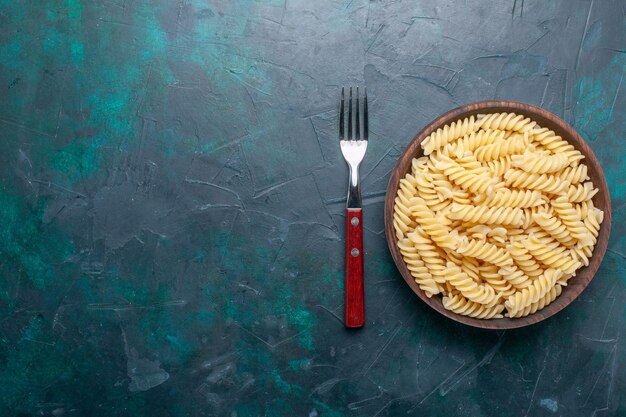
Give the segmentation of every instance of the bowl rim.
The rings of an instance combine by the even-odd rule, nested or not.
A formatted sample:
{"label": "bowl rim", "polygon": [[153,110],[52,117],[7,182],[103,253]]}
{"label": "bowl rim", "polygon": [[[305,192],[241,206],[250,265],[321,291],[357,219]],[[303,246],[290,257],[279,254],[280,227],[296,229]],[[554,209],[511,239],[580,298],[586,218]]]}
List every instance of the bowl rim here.
{"label": "bowl rim", "polygon": [[[592,280],[599,267],[607,248],[611,226],[611,209],[610,196],[604,173],[593,151],[576,130],[559,117],[552,113],[538,107],[517,101],[504,101],[488,100],[475,102],[457,107],[439,116],[419,131],[408,144],[397,161],[389,180],[385,197],[384,216],[386,239],[395,265],[409,287],[429,306],[443,315],[455,321],[478,328],[499,330],[519,328],[538,323],[560,312],[579,296]],[[535,313],[522,318],[512,319],[508,318],[484,320],[460,315],[445,309],[442,303],[442,297],[435,296],[428,298],[415,281],[408,270],[398,248],[393,221],[394,202],[399,186],[399,181],[410,171],[412,158],[424,155],[420,144],[431,132],[454,121],[482,113],[494,113],[503,111],[516,113],[529,117],[543,127],[548,127],[571,144],[585,156],[585,163],[588,167],[588,174],[599,191],[593,199],[594,205],[604,211],[604,218],[589,265],[578,270],[576,276],[572,278],[559,297],[554,302]]]}

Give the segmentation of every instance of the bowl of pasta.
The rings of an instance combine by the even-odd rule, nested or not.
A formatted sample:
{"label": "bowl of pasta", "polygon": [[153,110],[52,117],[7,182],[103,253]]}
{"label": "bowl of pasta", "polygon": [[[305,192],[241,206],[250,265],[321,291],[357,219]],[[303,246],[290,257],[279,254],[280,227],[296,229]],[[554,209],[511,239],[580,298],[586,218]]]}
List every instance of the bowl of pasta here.
{"label": "bowl of pasta", "polygon": [[559,312],[579,296],[594,276],[605,253],[610,232],[611,216],[610,198],[604,174],[593,152],[577,132],[557,116],[542,109],[519,102],[485,101],[462,106],[441,116],[420,131],[407,146],[391,175],[385,201],[385,228],[388,245],[397,268],[409,286],[423,301],[442,314],[459,322],[480,328],[505,329],[522,327],[539,322]]}

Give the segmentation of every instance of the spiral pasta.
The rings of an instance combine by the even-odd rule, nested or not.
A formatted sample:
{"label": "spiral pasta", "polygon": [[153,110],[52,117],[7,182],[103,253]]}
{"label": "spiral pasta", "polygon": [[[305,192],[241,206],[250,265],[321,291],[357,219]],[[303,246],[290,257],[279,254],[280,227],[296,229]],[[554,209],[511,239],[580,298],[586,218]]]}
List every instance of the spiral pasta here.
{"label": "spiral pasta", "polygon": [[452,190],[452,202],[455,202],[461,204],[469,204],[472,202],[471,197],[471,193],[464,190],[460,188],[456,188]]}
{"label": "spiral pasta", "polygon": [[514,287],[518,289],[522,289],[527,287],[533,283],[525,273],[519,269],[514,265],[510,265],[502,268],[498,271],[501,276]]}
{"label": "spiral pasta", "polygon": [[521,209],[512,207],[494,207],[478,206],[453,203],[452,204],[449,216],[452,219],[460,219],[468,222],[490,224],[495,224],[519,226],[523,224],[523,212]]}
{"label": "spiral pasta", "polygon": [[526,172],[538,174],[553,173],[557,172],[568,166],[570,162],[565,154],[560,154],[548,155],[536,153],[525,153],[522,155],[514,155],[511,157],[513,166],[521,169]]}
{"label": "spiral pasta", "polygon": [[574,166],[585,157],[570,144],[557,135],[552,131],[543,127],[542,129],[536,129],[531,131],[531,135],[532,140],[540,144],[554,154],[565,154],[570,164]]}
{"label": "spiral pasta", "polygon": [[416,173],[423,172],[427,172],[428,170],[428,165],[429,158],[424,156],[425,157],[415,158],[412,161],[412,175],[414,176],[418,174]]}
{"label": "spiral pasta", "polygon": [[580,242],[582,246],[587,246],[591,245],[593,240],[591,235],[579,216],[573,206],[568,200],[566,196],[562,196],[552,201],[552,206],[557,215],[571,234],[573,238]]}
{"label": "spiral pasta", "polygon": [[507,155],[502,157],[496,160],[487,161],[487,166],[493,176],[498,178],[503,177],[505,172],[511,168],[512,164],[511,155]]}
{"label": "spiral pasta", "polygon": [[458,314],[475,318],[484,319],[503,318],[502,311],[504,310],[504,306],[500,304],[490,307],[488,307],[482,304],[473,302],[467,299],[460,294],[457,294],[453,296],[443,296],[443,305],[446,309]]}
{"label": "spiral pasta", "polygon": [[532,214],[533,219],[539,226],[562,244],[566,246],[570,247],[576,244],[576,239],[573,238],[563,223],[556,217],[545,211]]}
{"label": "spiral pasta", "polygon": [[525,246],[529,253],[539,261],[548,267],[551,268],[557,269],[569,274],[575,274],[575,271],[581,266],[580,262],[572,258],[565,247],[555,244],[546,244],[533,235],[531,235],[524,243]]}
{"label": "spiral pasta", "polygon": [[546,203],[547,199],[539,191],[533,190],[521,190],[505,188],[501,188],[489,196],[478,195],[473,201],[485,206],[528,208],[538,206]]}
{"label": "spiral pasta", "polygon": [[542,191],[549,194],[561,194],[570,186],[569,182],[560,180],[559,178],[548,174],[536,174],[530,173],[517,169],[511,169],[504,174],[505,181],[507,186],[511,186],[521,188],[533,189],[538,191]]}
{"label": "spiral pasta", "polygon": [[517,310],[517,312],[512,315],[509,311],[507,314],[508,317],[513,318],[518,318],[525,317],[538,311],[542,309],[554,301],[562,292],[562,286],[558,283],[553,286],[547,294],[536,302],[532,303],[528,306],[523,309]]}
{"label": "spiral pasta", "polygon": [[564,182],[568,182],[573,185],[580,183],[589,179],[587,171],[588,171],[587,165],[581,164],[574,167],[568,167],[561,171],[553,174],[557,178]]}
{"label": "spiral pasta", "polygon": [[489,238],[494,241],[500,243],[504,244],[506,242],[508,230],[503,227],[492,227],[487,225],[479,224],[465,223],[462,225],[467,226],[465,232],[469,236],[475,239],[480,239],[485,240]]}
{"label": "spiral pasta", "polygon": [[486,263],[478,267],[480,275],[484,280],[487,283],[503,298],[507,298],[516,292],[516,288],[509,282],[499,273],[499,268],[495,265]]}
{"label": "spiral pasta", "polygon": [[417,227],[415,230],[407,235],[408,239],[413,243],[417,251],[428,268],[435,281],[440,284],[445,282],[444,276],[445,272],[445,260],[441,253],[426,233],[421,227]]}
{"label": "spiral pasta", "polygon": [[510,296],[504,304],[510,317],[517,315],[519,311],[531,306],[531,304],[536,303],[548,294],[551,289],[555,286],[558,279],[562,276],[563,272],[559,270],[551,269],[547,269],[538,279],[534,280],[530,286]]}
{"label": "spiral pasta", "polygon": [[585,218],[584,223],[587,228],[592,236],[592,245],[595,245],[597,241],[597,237],[599,236],[600,226],[602,224],[604,217],[604,212],[594,207],[591,210]]}
{"label": "spiral pasta", "polygon": [[440,192],[438,192],[435,186],[435,182],[433,181],[432,176],[424,172],[420,172],[414,177],[415,185],[417,189],[417,195],[424,200],[429,209],[435,212],[440,211],[451,204],[446,198],[440,198],[441,187],[440,187]]}
{"label": "spiral pasta", "polygon": [[586,218],[587,217],[589,212],[593,210],[594,206],[593,204],[593,200],[587,200],[589,201],[584,201],[579,204],[574,204],[574,208],[578,217],[582,219]]}
{"label": "spiral pasta", "polygon": [[444,146],[448,143],[461,137],[469,133],[477,131],[481,126],[481,124],[476,122],[474,116],[450,124],[438,129],[426,138],[421,145],[425,155],[428,155]]}
{"label": "spiral pasta", "polygon": [[558,242],[547,232],[538,225],[534,225],[527,229],[528,233],[528,237],[533,236],[537,240],[542,243],[549,246],[554,245],[558,246]]}
{"label": "spiral pasta", "polygon": [[498,266],[510,266],[513,262],[511,256],[504,250],[490,243],[471,239],[463,238],[457,248],[457,252],[469,257],[473,257],[483,261],[491,263]]}
{"label": "spiral pasta", "polygon": [[531,231],[535,231],[533,229],[536,224],[535,223],[533,217],[534,214],[544,211],[552,214],[554,209],[548,204],[541,205],[528,208],[524,208],[522,209],[524,213],[523,222],[522,228],[526,231],[526,234],[530,234]]}
{"label": "spiral pasta", "polygon": [[407,237],[398,242],[398,246],[403,257],[407,265],[407,268],[421,289],[424,291],[428,298],[440,293],[439,288],[428,268],[422,259],[417,249]]}
{"label": "spiral pasta", "polygon": [[455,249],[457,245],[457,242],[454,236],[446,225],[441,222],[427,206],[425,201],[418,197],[412,199],[413,208],[412,213],[414,215],[417,222],[421,227],[440,248]]}
{"label": "spiral pasta", "polygon": [[480,174],[485,175],[490,177],[491,175],[489,169],[483,166],[476,158],[474,154],[470,151],[465,151],[464,153],[457,157],[456,162],[461,166],[467,170],[475,174]]}
{"label": "spiral pasta", "polygon": [[473,258],[466,257],[453,250],[445,250],[446,255],[448,260],[452,262],[461,267],[462,271],[472,278],[475,282],[481,282],[479,271],[479,264],[477,260]]}
{"label": "spiral pasta", "polygon": [[511,113],[494,113],[458,120],[431,133],[421,144],[425,156],[414,158],[408,173],[400,180],[395,198],[392,223],[396,235],[398,248],[409,273],[428,298],[441,295],[444,308],[461,315],[480,319],[517,318],[533,314],[553,302],[581,266],[588,265],[598,239],[604,213],[594,206],[593,200],[598,192],[591,181],[581,153],[553,131],[543,128],[527,117]]}
{"label": "spiral pasta", "polygon": [[516,241],[506,247],[507,251],[513,259],[514,264],[528,276],[532,278],[537,277],[542,274],[542,270],[540,266],[529,252],[528,250],[522,241]]}
{"label": "spiral pasta", "polygon": [[578,203],[590,200],[600,190],[593,188],[592,182],[586,182],[583,184],[571,185],[567,191],[567,198],[569,202],[574,203]]}
{"label": "spiral pasta", "polygon": [[589,264],[589,258],[592,256],[593,248],[597,242],[600,226],[603,220],[604,214],[602,211],[594,207],[588,212],[583,222],[585,226],[588,230],[592,238],[590,244],[586,246],[578,245],[572,248],[572,256],[586,266]]}
{"label": "spiral pasta", "polygon": [[491,286],[478,284],[464,272],[463,272],[461,268],[449,260],[447,264],[446,277],[447,281],[465,297],[469,300],[480,304],[487,305],[491,303],[497,298],[494,290]]}
{"label": "spiral pasta", "polygon": [[444,172],[445,175],[449,177],[450,180],[462,188],[475,193],[491,193],[496,182],[495,179],[484,173],[477,174],[462,167],[459,163],[444,155],[439,155],[439,159],[436,163],[436,167]]}
{"label": "spiral pasta", "polygon": [[401,183],[395,202],[393,220],[393,225],[396,232],[396,238],[401,239],[416,226],[416,222],[411,218],[412,214],[410,199],[413,197],[409,188],[405,187],[403,188]]}
{"label": "spiral pasta", "polygon": [[499,158],[523,152],[527,145],[527,142],[523,136],[519,135],[518,135],[506,140],[498,140],[491,144],[479,146],[474,152],[478,161],[487,161],[498,160]]}
{"label": "spiral pasta", "polygon": [[481,115],[480,114],[478,119],[483,129],[504,130],[519,132],[528,132],[537,124],[529,118],[525,118],[524,116],[513,113],[493,113],[495,114]]}
{"label": "spiral pasta", "polygon": [[449,143],[446,147],[445,150],[448,155],[454,155],[458,158],[467,151],[473,151],[480,146],[492,144],[497,140],[504,140],[505,138],[506,131],[496,130],[481,130],[478,132],[473,132],[465,136],[453,143]]}

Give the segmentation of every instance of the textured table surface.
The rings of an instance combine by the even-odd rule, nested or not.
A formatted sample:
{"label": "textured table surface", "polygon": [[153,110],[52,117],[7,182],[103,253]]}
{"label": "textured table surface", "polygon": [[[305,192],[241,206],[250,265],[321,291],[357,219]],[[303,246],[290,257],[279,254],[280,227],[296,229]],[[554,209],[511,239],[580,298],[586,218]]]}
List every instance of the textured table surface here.
{"label": "textured table surface", "polygon": [[[625,2],[616,0],[544,1],[348,1],[66,0],[30,2],[0,0],[0,415],[51,416],[610,416],[626,415],[626,265],[624,161],[626,157]],[[604,262],[588,289],[562,313],[531,328],[505,332],[483,331],[458,325],[426,307],[403,282],[388,253],[383,231],[383,202],[390,170],[412,136],[436,116],[461,104],[493,98],[524,101],[552,111],[574,126],[591,145],[605,170],[613,203],[613,233]],[[336,140],[338,86],[367,84],[370,95],[370,146],[363,166],[367,323],[359,332],[343,328],[343,215],[347,171]]]}

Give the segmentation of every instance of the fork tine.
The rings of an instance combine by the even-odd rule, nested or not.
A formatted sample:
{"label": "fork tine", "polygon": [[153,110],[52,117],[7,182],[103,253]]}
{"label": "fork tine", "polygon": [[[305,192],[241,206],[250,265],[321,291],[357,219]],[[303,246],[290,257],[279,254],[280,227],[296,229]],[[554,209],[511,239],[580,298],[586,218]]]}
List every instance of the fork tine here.
{"label": "fork tine", "polygon": [[343,86],[341,90],[340,103],[339,124],[339,139],[342,140],[344,139],[344,90]]}
{"label": "fork tine", "polygon": [[368,123],[368,106],[367,93],[367,89],[365,86],[364,95],[364,99],[363,120],[363,138],[364,140],[368,140],[368,130],[369,132]]}
{"label": "fork tine", "polygon": [[356,99],[355,120],[355,138],[356,140],[360,140],[360,127],[359,106],[359,88],[357,85],[356,90]]}
{"label": "fork tine", "polygon": [[352,87],[350,87],[349,94],[349,99],[348,120],[348,140],[352,140],[353,139],[352,134]]}

